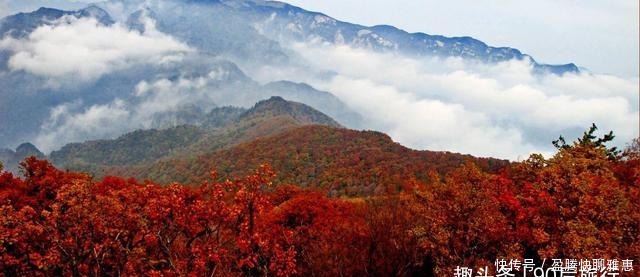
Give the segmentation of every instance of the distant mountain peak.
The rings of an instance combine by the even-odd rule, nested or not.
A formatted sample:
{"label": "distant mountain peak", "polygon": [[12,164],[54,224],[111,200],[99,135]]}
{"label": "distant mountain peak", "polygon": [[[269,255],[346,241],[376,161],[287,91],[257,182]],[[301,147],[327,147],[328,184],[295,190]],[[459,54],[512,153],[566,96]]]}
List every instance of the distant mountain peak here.
{"label": "distant mountain peak", "polygon": [[100,24],[107,25],[111,25],[115,23],[107,11],[95,5],[91,5],[86,8],[74,11],[66,11],[52,8],[42,7],[35,11],[27,13],[20,13],[2,18],[0,21],[0,38],[8,34],[9,35],[15,38],[25,37],[40,26],[53,24],[53,22],[65,16],[72,16],[78,18],[95,18]]}
{"label": "distant mountain peak", "polygon": [[301,103],[288,101],[279,96],[273,96],[268,99],[260,101],[242,115],[240,117],[241,120],[265,118],[283,116],[287,116],[302,124],[318,124],[338,127],[342,126],[330,117],[311,107]]}
{"label": "distant mountain peak", "polygon": [[275,102],[286,103],[287,101],[283,98],[279,96],[271,96],[269,99],[263,100],[257,103],[256,106],[260,104],[268,103],[271,102]]}
{"label": "distant mountain peak", "polygon": [[[257,26],[266,36],[277,40],[312,41],[320,41],[326,43],[345,44],[353,47],[385,52],[390,51],[415,56],[460,57],[490,63],[506,61],[514,59],[521,60],[529,58],[534,68],[535,72],[561,74],[568,72],[579,72],[579,68],[572,64],[566,64],[552,65],[539,63],[528,55],[515,48],[490,46],[475,38],[467,36],[455,37],[447,37],[440,35],[432,35],[420,32],[410,33],[391,25],[385,25],[365,26],[336,20],[326,15],[286,4],[277,5],[267,4],[262,1],[247,1],[239,9],[246,11],[252,9],[258,20]],[[238,5],[233,5],[232,8],[238,8]]]}
{"label": "distant mountain peak", "polygon": [[95,5],[91,5],[86,8],[76,11],[75,13],[77,17],[89,17],[94,18],[103,24],[108,25],[115,23],[115,22],[111,17],[108,12],[101,8]]}
{"label": "distant mountain peak", "polygon": [[30,143],[26,142],[21,144],[15,150],[5,148],[0,150],[0,161],[3,165],[5,170],[12,172],[17,174],[19,170],[19,163],[23,161],[26,157],[34,156],[38,158],[44,158],[45,156],[37,147]]}
{"label": "distant mountain peak", "polygon": [[[267,84],[264,86],[268,87],[279,88],[297,88],[311,90],[315,90],[313,87],[306,83],[298,82],[294,82],[283,80],[278,80],[280,81],[275,81]],[[278,96],[273,96],[276,97]]]}
{"label": "distant mountain peak", "polygon": [[268,110],[276,108],[285,108],[287,109],[291,107],[290,103],[286,100],[280,96],[272,96],[269,98],[258,102],[246,113],[254,113],[266,110]]}
{"label": "distant mountain peak", "polygon": [[31,143],[27,142],[19,145],[16,149],[16,154],[21,155],[30,155],[42,157],[45,155],[34,145]]}
{"label": "distant mountain peak", "polygon": [[[41,7],[34,12],[31,13],[33,13],[41,15],[52,14],[56,14],[61,13],[64,11],[56,9],[47,7],[42,6],[44,7]],[[31,14],[29,13],[18,13],[21,14]]]}

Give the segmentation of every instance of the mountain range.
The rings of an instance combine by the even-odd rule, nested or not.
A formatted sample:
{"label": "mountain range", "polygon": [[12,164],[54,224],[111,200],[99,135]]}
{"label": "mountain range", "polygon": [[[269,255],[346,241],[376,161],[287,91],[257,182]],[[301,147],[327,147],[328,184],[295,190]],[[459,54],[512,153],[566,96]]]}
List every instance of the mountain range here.
{"label": "mountain range", "polygon": [[[0,145],[9,146],[32,140],[43,132],[43,126],[51,115],[51,109],[72,102],[80,110],[107,103],[114,99],[129,99],[131,93],[141,81],[152,82],[159,79],[198,78],[217,70],[226,74],[224,78],[216,81],[208,90],[209,103],[202,104],[207,111],[215,105],[231,105],[248,107],[260,99],[273,95],[278,95],[308,104],[328,114],[347,126],[358,128],[360,123],[357,115],[329,93],[322,93],[305,84],[294,85],[285,81],[261,86],[244,73],[241,68],[251,68],[261,64],[296,63],[298,58],[285,47],[293,41],[319,41],[336,44],[342,44],[384,52],[397,52],[409,55],[454,56],[492,63],[513,59],[530,59],[537,70],[546,70],[559,74],[578,71],[574,64],[555,66],[540,64],[516,49],[504,47],[491,47],[477,40],[468,37],[454,38],[418,33],[411,34],[390,26],[378,26],[368,27],[339,21],[322,14],[308,11],[284,3],[267,1],[162,1],[148,4],[144,1],[126,1],[100,2],[78,11],[64,11],[47,8],[42,8],[30,13],[20,13],[0,20],[0,34],[6,42],[9,38],[16,40],[28,39],[30,34],[39,27],[60,24],[60,18],[93,18],[101,25],[110,26],[119,22],[132,30],[144,31],[146,19],[154,20],[156,30],[170,35],[198,50],[176,64],[161,66],[149,64],[137,64],[106,73],[91,82],[71,85],[48,86],[49,78],[24,70],[12,69],[10,65],[18,50],[0,47],[0,79],[5,85],[0,90],[3,99],[0,103],[0,120],[4,130],[0,135]],[[121,7],[119,18],[115,18],[107,11],[115,6]],[[123,129],[108,135],[115,136],[121,134]]]}
{"label": "mountain range", "polygon": [[494,172],[508,165],[504,160],[480,158],[455,153],[412,150],[392,141],[390,137],[380,132],[350,130],[318,111],[304,104],[289,101],[277,96],[259,102],[250,109],[227,107],[217,108],[209,112],[201,125],[186,125],[160,130],[139,130],[112,140],[102,140],[69,144],[50,154],[51,161],[60,168],[91,173],[95,176],[118,175],[152,180],[166,184],[177,182],[195,184],[206,180],[211,170],[217,171],[221,180],[230,179],[247,173],[262,164],[270,164],[277,172],[281,172],[277,180],[282,183],[295,183],[305,187],[325,189],[333,195],[368,195],[388,189],[384,184],[395,184],[397,191],[410,179],[431,183],[433,176],[444,176],[452,170],[466,163],[471,163],[488,172]]}
{"label": "mountain range", "polygon": [[[561,74],[580,71],[574,64],[558,65],[543,64],[514,48],[489,46],[479,40],[468,37],[450,37],[406,32],[392,26],[365,26],[340,21],[323,14],[275,1],[159,1],[114,0],[93,4],[78,11],[66,11],[49,8],[9,16],[0,20],[0,83],[0,127],[0,147],[11,148],[29,140],[48,153],[70,143],[78,143],[88,140],[112,139],[136,130],[163,132],[190,131],[189,136],[180,138],[157,155],[164,154],[175,146],[200,139],[201,131],[181,125],[204,126],[208,124],[226,124],[224,117],[207,117],[208,112],[238,114],[263,99],[276,95],[311,106],[347,128],[360,129],[368,127],[360,115],[330,92],[318,90],[307,84],[285,80],[261,83],[252,77],[258,67],[267,65],[301,65],[300,57],[288,47],[293,43],[307,43],[341,45],[381,52],[424,57],[456,57],[488,64],[511,60],[522,60],[530,62],[535,71],[541,74]],[[122,28],[131,35],[159,37],[169,36],[190,48],[180,50],[177,56],[166,57],[170,62],[133,62],[115,67],[85,80],[72,73],[54,76],[15,65],[26,55],[16,45],[35,42],[44,35],[34,36],[34,32],[44,27],[52,28],[69,27],[83,19],[94,20],[96,28]],[[125,116],[114,119],[108,116],[99,123],[81,123],[97,116],[98,111]],[[223,110],[227,106],[234,106],[233,110]],[[26,53],[35,59],[39,55]],[[324,72],[329,77],[333,72]]]}
{"label": "mountain range", "polygon": [[250,109],[231,107],[224,107],[216,108],[204,115],[202,122],[197,125],[181,125],[165,129],[138,130],[124,135],[112,140],[100,140],[81,143],[71,143],[50,154],[51,160],[59,166],[72,168],[87,164],[104,165],[108,166],[119,165],[133,165],[151,162],[167,156],[188,156],[192,153],[205,153],[260,137],[272,135],[294,127],[312,124],[320,124],[336,127],[342,126],[329,117],[301,103],[287,101],[277,96],[259,102]]}
{"label": "mountain range", "polygon": [[[578,129],[586,120],[599,119],[627,139],[634,134],[625,128],[637,122],[637,87],[617,77],[581,72],[575,64],[547,65],[514,48],[489,46],[475,38],[409,33],[392,26],[361,26],[280,2],[256,0],[106,0],[73,12],[47,8],[0,18],[0,276],[430,276],[463,275],[516,274],[515,261],[526,261],[532,271],[552,269],[544,262],[551,257],[620,257],[620,267],[607,266],[610,274],[633,272],[632,260],[640,256],[640,137],[621,150],[612,144],[614,130],[601,136],[594,122],[588,130]],[[501,267],[492,270],[486,266],[494,261]]]}

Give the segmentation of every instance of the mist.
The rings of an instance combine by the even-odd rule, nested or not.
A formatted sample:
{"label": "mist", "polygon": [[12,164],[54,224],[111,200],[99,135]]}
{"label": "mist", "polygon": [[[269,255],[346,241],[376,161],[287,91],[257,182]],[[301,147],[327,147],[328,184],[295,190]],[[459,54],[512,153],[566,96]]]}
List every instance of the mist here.
{"label": "mist", "polygon": [[638,135],[638,80],[585,72],[577,74],[567,73],[560,75],[535,73],[529,60],[514,60],[493,64],[482,63],[456,58],[419,58],[390,53],[385,54],[347,46],[313,42],[291,44],[290,48],[307,62],[302,68],[284,68],[264,67],[252,72],[258,80],[265,82],[274,79],[286,78],[307,82],[320,89],[329,91],[366,118],[365,127],[388,133],[393,139],[410,148],[451,151],[516,160],[525,158],[531,153],[549,153],[553,151],[551,141],[562,135],[570,139],[576,138],[594,122],[603,131],[613,130],[617,137],[614,144],[622,146]]}
{"label": "mist", "polygon": [[[23,75],[45,81],[44,88],[23,88],[32,99],[39,98],[36,93],[49,93],[51,100],[41,101],[49,105],[38,110],[37,131],[27,130],[14,138],[2,138],[11,144],[27,138],[45,152],[53,151],[67,143],[112,138],[137,129],[159,128],[197,123],[197,119],[177,118],[181,112],[204,113],[215,107],[226,105],[248,107],[273,95],[307,104],[331,116],[346,127],[386,132],[396,141],[410,148],[457,152],[516,160],[524,159],[531,153],[553,154],[552,140],[563,134],[569,141],[574,139],[595,122],[602,132],[612,130],[617,136],[614,144],[622,147],[633,138],[638,137],[638,78],[625,78],[589,72],[554,74],[535,70],[535,62],[528,59],[489,63],[469,59],[415,56],[392,50],[368,50],[365,44],[353,43],[351,47],[336,39],[331,43],[312,33],[297,40],[286,36],[276,37],[260,30],[275,14],[264,14],[265,18],[239,25],[235,24],[221,25],[230,20],[242,23],[242,14],[231,14],[228,7],[212,4],[182,4],[170,1],[148,4],[144,1],[121,2],[112,1],[101,4],[118,22],[106,27],[92,18],[64,17],[52,24],[39,27],[24,38],[5,37],[0,42],[0,49],[7,53],[7,72],[0,72],[0,76],[18,84]],[[310,15],[314,24],[336,24],[323,16],[320,22]],[[188,19],[180,18],[180,12],[191,15]],[[18,114],[7,106],[7,114]]]}
{"label": "mist", "polygon": [[25,38],[18,39],[7,36],[0,41],[0,50],[9,50],[13,52],[8,61],[9,69],[13,71],[21,70],[39,76],[48,77],[51,82],[57,82],[64,80],[75,82],[90,82],[105,74],[128,67],[134,64],[147,63],[160,64],[178,60],[186,53],[193,51],[187,45],[176,40],[171,37],[156,30],[154,21],[148,18],[144,18],[145,31],[139,32],[128,28],[120,24],[109,26],[102,25],[95,18],[78,18],[71,16],[64,16],[52,24],[38,27]]}

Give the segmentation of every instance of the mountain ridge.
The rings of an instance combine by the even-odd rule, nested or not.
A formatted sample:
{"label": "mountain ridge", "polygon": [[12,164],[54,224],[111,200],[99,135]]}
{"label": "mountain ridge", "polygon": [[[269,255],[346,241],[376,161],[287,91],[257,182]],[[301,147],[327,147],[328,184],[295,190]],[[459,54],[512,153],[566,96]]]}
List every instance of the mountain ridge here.
{"label": "mountain ridge", "polygon": [[268,164],[279,174],[276,179],[283,184],[294,183],[307,188],[326,190],[332,196],[353,196],[377,194],[389,190],[398,191],[407,185],[407,180],[417,180],[428,184],[435,181],[436,176],[443,176],[462,165],[468,163],[474,164],[484,171],[495,172],[508,165],[509,161],[490,158],[480,158],[457,153],[409,149],[395,142],[386,134],[374,131],[361,131],[322,125],[306,125],[241,143],[209,153],[199,154],[194,157],[183,157],[158,160],[153,163],[130,166],[119,166],[104,168],[103,174],[147,179],[166,184],[174,182],[185,183],[198,183],[208,180],[210,170],[215,170],[219,175],[220,180],[231,179],[246,173],[263,164]]}
{"label": "mountain ridge", "polygon": [[[562,74],[568,72],[580,72],[579,67],[572,63],[562,64],[548,64],[540,63],[531,56],[523,53],[517,48],[490,46],[478,39],[468,36],[453,36],[433,35],[420,32],[411,33],[387,24],[368,26],[337,20],[326,14],[307,10],[287,3],[275,1],[183,1],[188,4],[207,5],[211,6],[220,5],[245,14],[258,21],[253,23],[255,28],[262,34],[268,34],[272,40],[283,42],[277,38],[283,34],[289,38],[307,39],[311,36],[336,44],[346,43],[352,46],[369,48],[375,50],[397,50],[403,53],[413,55],[431,55],[444,57],[451,56],[476,59],[486,62],[499,62],[514,59],[522,60],[527,59],[534,65],[534,69],[538,72],[549,72],[555,74]],[[67,11],[43,7],[31,13],[22,13],[5,17],[0,23],[0,34],[5,34],[8,30],[4,21],[24,21],[28,18],[33,19],[40,23],[46,22],[37,17],[56,19],[65,15],[72,15],[78,17],[94,17],[105,25],[114,24],[113,20],[105,9],[99,7],[102,3],[90,4],[87,8],[74,11]],[[152,8],[147,7],[132,12],[127,22],[131,28],[139,30],[144,27],[131,18],[142,13],[147,13],[159,19]],[[25,30],[21,30],[20,34],[24,35],[27,30],[33,30],[35,26],[31,26]]]}
{"label": "mountain ridge", "polygon": [[102,140],[68,145],[50,155],[51,159],[57,166],[70,170],[86,171],[98,177],[116,175],[147,179],[166,184],[174,182],[198,183],[207,179],[209,170],[217,170],[223,179],[241,175],[252,170],[261,164],[267,163],[283,174],[277,179],[284,183],[296,183],[306,187],[325,189],[333,195],[368,195],[387,190],[389,184],[399,188],[412,178],[429,183],[431,172],[444,176],[451,170],[465,163],[473,163],[483,170],[493,172],[507,165],[508,161],[489,158],[480,158],[456,153],[410,149],[395,142],[386,134],[374,131],[359,131],[345,128],[326,115],[308,106],[275,96],[258,102],[251,108],[246,110],[224,107],[213,109],[208,115],[219,117],[224,124],[196,126],[187,125],[163,130],[141,130],[126,134],[114,140]]}
{"label": "mountain ridge", "polygon": [[[270,23],[277,22],[276,17],[298,17],[293,26],[286,19],[281,23],[272,27],[280,31],[294,27],[299,39],[311,35],[321,38],[325,41],[339,44],[351,41],[350,46],[365,47],[375,50],[399,50],[403,53],[411,55],[432,55],[444,57],[451,56],[476,59],[486,62],[499,62],[514,59],[522,60],[527,58],[534,66],[534,70],[539,73],[549,72],[555,74],[563,74],[569,72],[577,73],[581,70],[573,63],[555,65],[539,63],[532,57],[515,48],[509,47],[498,47],[490,46],[480,40],[469,36],[453,37],[448,37],[440,35],[432,35],[421,32],[410,33],[391,25],[382,25],[366,26],[337,20],[323,13],[310,11],[283,2],[273,1],[244,1],[240,8],[252,5],[265,7],[269,14],[268,18],[263,16],[263,23]],[[263,31],[268,31],[267,25],[261,26]],[[332,30],[327,26],[336,26],[337,30]],[[272,6],[268,3],[278,3]],[[232,1],[224,1],[221,3],[227,3]]]}
{"label": "mountain ridge", "polygon": [[[147,100],[136,93],[138,85],[145,84],[152,90],[154,84],[175,84],[181,82],[208,82],[204,87],[184,89],[184,95],[191,93],[175,106],[152,115],[152,120],[107,132],[103,137],[92,137],[82,130],[76,134],[50,140],[62,144],[77,141],[119,136],[136,128],[168,128],[186,124],[201,124],[201,111],[209,111],[216,106],[234,106],[248,108],[258,100],[273,95],[304,103],[324,113],[342,125],[351,128],[363,128],[365,123],[360,115],[330,92],[318,90],[306,84],[287,80],[260,83],[240,69],[251,70],[257,66],[295,63],[295,56],[284,46],[287,41],[306,41],[317,39],[324,42],[380,51],[395,51],[409,55],[455,56],[489,62],[497,62],[509,59],[531,59],[535,71],[556,73],[577,72],[575,65],[545,65],[513,48],[488,46],[483,42],[470,37],[448,37],[418,33],[410,33],[389,25],[364,26],[336,20],[324,14],[310,11],[281,2],[261,1],[179,1],[169,0],[158,2],[127,0],[114,0],[100,3],[75,11],[42,8],[30,13],[22,13],[0,19],[0,36],[25,36],[36,28],[64,16],[97,18],[102,25],[121,24],[135,34],[144,35],[143,17],[154,18],[157,31],[171,36],[197,50],[181,58],[179,62],[166,65],[136,64],[104,74],[90,83],[57,87],[47,87],[47,77],[30,74],[27,70],[9,70],[9,60],[12,54],[11,49],[0,50],[0,71],[7,68],[7,74],[0,74],[0,81],[8,85],[0,88],[0,123],[7,129],[0,133],[0,146],[14,146],[23,141],[33,141],[60,126],[55,125],[48,129],[44,128],[50,122],[59,122],[52,119],[54,109],[69,108],[69,116],[83,113],[96,106],[106,107],[116,100],[124,100],[131,108]],[[108,4],[123,3],[122,15],[111,12]],[[47,153],[61,145],[41,146]],[[332,72],[321,72],[322,79]],[[120,126],[117,121],[111,126]]]}
{"label": "mountain ridge", "polygon": [[0,37],[7,35],[7,34],[15,38],[20,38],[29,34],[30,32],[43,25],[49,25],[55,20],[57,20],[64,16],[72,16],[78,18],[84,18],[89,17],[94,18],[100,23],[107,26],[115,23],[106,10],[94,5],[90,5],[85,8],[73,11],[68,11],[52,8],[42,7],[32,12],[25,12],[7,16],[0,19]]}
{"label": "mountain ridge", "polygon": [[185,125],[164,129],[137,130],[123,135],[115,139],[107,139],[68,144],[50,154],[51,161],[58,166],[72,168],[76,165],[84,166],[91,165],[131,165],[141,163],[150,162],[174,155],[181,156],[187,156],[196,153],[208,152],[259,137],[275,134],[294,127],[315,124],[319,124],[342,128],[340,124],[318,111],[304,104],[285,100],[276,96],[258,102],[251,108],[246,110],[238,108],[228,107],[215,108],[205,116],[209,117],[199,126],[191,125]]}

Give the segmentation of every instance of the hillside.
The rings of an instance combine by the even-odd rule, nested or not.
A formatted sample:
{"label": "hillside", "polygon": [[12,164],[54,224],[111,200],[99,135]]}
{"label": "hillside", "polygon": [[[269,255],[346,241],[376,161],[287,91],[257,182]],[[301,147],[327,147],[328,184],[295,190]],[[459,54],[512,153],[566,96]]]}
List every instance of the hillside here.
{"label": "hillside", "polygon": [[94,173],[100,172],[99,167],[104,166],[121,166],[150,163],[158,159],[171,156],[190,157],[198,153],[206,153],[260,137],[272,135],[300,126],[312,124],[319,124],[338,127],[340,126],[336,121],[312,108],[300,103],[288,101],[280,97],[272,97],[255,104],[251,109],[245,110],[241,108],[229,107],[216,108],[203,116],[202,123],[197,126],[191,125],[185,125],[164,129],[139,130],[123,135],[116,139],[91,141],[69,144],[50,154],[50,158],[54,164],[63,168],[88,171]]}
{"label": "hillside", "polygon": [[204,130],[194,126],[186,125],[176,127],[162,130],[150,129],[152,130],[139,130],[124,135],[114,140],[106,140],[90,141],[83,143],[74,143],[66,145],[59,150],[51,153],[50,158],[53,163],[62,166],[69,164],[80,163],[89,163],[109,165],[124,165],[135,164],[143,162],[150,162],[156,159],[169,154],[176,149],[193,143],[199,139],[204,135]]}
{"label": "hillside", "polygon": [[50,155],[51,159],[56,165],[66,169],[85,171],[98,176],[112,175],[131,176],[140,179],[148,179],[167,184],[172,182],[197,183],[207,179],[211,170],[217,170],[221,179],[244,175],[264,163],[271,164],[279,174],[278,182],[299,184],[304,187],[325,189],[333,195],[366,195],[388,191],[399,191],[411,181],[415,180],[431,183],[436,176],[444,176],[453,169],[467,162],[475,163],[484,171],[494,172],[507,165],[507,160],[485,159],[455,153],[412,150],[392,141],[390,137],[380,132],[345,129],[330,117],[306,105],[286,100],[280,97],[272,97],[257,103],[248,110],[227,107],[217,108],[208,113],[200,126],[188,125],[161,130],[142,130],[124,135],[114,140],[102,140],[68,145]]}
{"label": "hillside", "polygon": [[[14,146],[26,141],[35,142],[45,153],[57,149],[68,143],[117,137],[139,128],[167,128],[185,124],[196,124],[189,110],[174,113],[182,107],[196,107],[206,112],[217,106],[235,106],[248,108],[258,100],[276,95],[312,106],[349,128],[376,128],[361,118],[368,117],[335,97],[335,92],[325,92],[299,82],[296,71],[303,70],[316,78],[325,79],[333,76],[335,69],[317,69],[290,44],[316,42],[333,46],[347,45],[353,48],[417,58],[430,57],[455,57],[470,61],[491,64],[512,60],[530,63],[536,72],[560,74],[579,71],[575,64],[547,65],[535,60],[524,52],[510,47],[494,47],[471,37],[449,37],[420,33],[412,33],[390,26],[366,26],[337,20],[329,16],[280,2],[264,1],[199,1],[165,0],[158,1],[112,0],[93,4],[83,9],[70,11],[44,7],[34,11],[10,15],[0,19],[0,38],[11,42],[0,47],[0,70],[7,74],[0,74],[0,124],[5,132],[0,132],[0,147]],[[124,100],[129,117],[113,119],[101,132],[85,129],[87,124],[74,125],[70,120],[95,107],[107,108],[117,104]],[[168,90],[185,96],[163,101],[163,108],[137,116],[137,112],[153,102],[155,93],[136,93],[137,89],[144,87],[156,92],[170,83],[176,86]],[[149,47],[168,44],[156,51],[139,51],[125,43],[126,38],[146,41]],[[67,56],[66,48],[87,50],[87,59],[55,58]],[[91,40],[78,39],[87,34],[87,27],[100,38],[120,33],[119,39]],[[40,52],[48,48],[31,45],[40,42],[44,45],[61,44],[50,48],[56,53]],[[71,115],[55,120],[57,109],[63,109]],[[68,129],[50,137],[51,130]],[[193,88],[177,86],[195,83],[200,84]],[[103,50],[113,55],[102,55]],[[31,62],[20,63],[25,58]]]}
{"label": "hillside", "polygon": [[[563,1],[500,2],[358,1],[295,1],[319,12],[273,0],[0,0],[0,277],[29,276],[269,277],[550,276],[640,276],[640,132],[628,126],[640,126],[638,70],[633,62],[637,25],[628,4]],[[562,64],[549,64],[527,53],[533,53]],[[339,19],[362,19],[364,24]],[[577,67],[570,59],[593,69]]]}
{"label": "hillside", "polygon": [[[522,162],[514,162],[496,174],[482,172],[473,166],[459,166],[440,180],[424,183],[406,175],[407,189],[397,193],[355,198],[330,197],[323,191],[280,182],[275,175],[288,176],[288,171],[273,171],[267,164],[234,179],[204,182],[163,185],[153,182],[113,176],[100,180],[81,173],[58,170],[47,161],[30,158],[24,162],[24,177],[0,171],[0,276],[379,276],[450,276],[462,268],[486,268],[488,276],[519,276],[531,271],[490,266],[497,260],[528,261],[531,267],[561,275],[566,270],[549,267],[548,257],[624,257],[619,267],[599,270],[611,276],[637,276],[633,263],[640,255],[640,154],[637,140],[622,156],[604,144],[612,139],[612,133],[597,139],[594,128],[573,144],[559,143],[557,152],[549,160],[537,154]],[[336,170],[338,165],[354,169],[352,163],[361,163],[363,172],[374,162],[385,167],[410,165],[390,163],[405,161],[407,157],[424,156],[426,160],[439,161],[424,153],[403,149],[379,133],[354,131],[324,126],[308,126],[239,146],[220,157],[242,164],[245,152],[254,157],[270,157],[284,149],[299,150],[300,156],[278,155],[280,161],[294,160],[293,165],[307,164],[297,160],[330,161],[316,165],[321,170]],[[166,165],[171,172],[192,169],[172,163]],[[595,271],[590,267],[579,270],[583,277]],[[362,177],[360,171],[353,171],[348,181]],[[270,146],[277,140],[282,147],[272,150]],[[300,176],[306,175],[293,166],[291,171]],[[307,148],[319,141],[326,146]],[[349,161],[333,162],[351,156]],[[446,152],[441,157],[454,157]],[[617,262],[617,258],[605,258]]]}
{"label": "hillside", "polygon": [[358,131],[328,126],[311,125],[297,128],[271,136],[260,138],[215,152],[184,159],[165,159],[154,164],[131,167],[112,167],[106,171],[110,174],[132,176],[142,179],[149,179],[162,183],[178,182],[189,183],[198,183],[208,178],[210,170],[217,170],[221,179],[241,176],[264,163],[270,164],[279,175],[275,178],[281,183],[294,183],[304,187],[327,189],[332,195],[367,195],[388,190],[399,191],[413,179],[429,183],[433,182],[431,173],[442,176],[466,162],[474,163],[485,171],[494,172],[509,164],[505,160],[479,158],[455,153],[412,150],[392,141],[386,134],[370,131]]}

